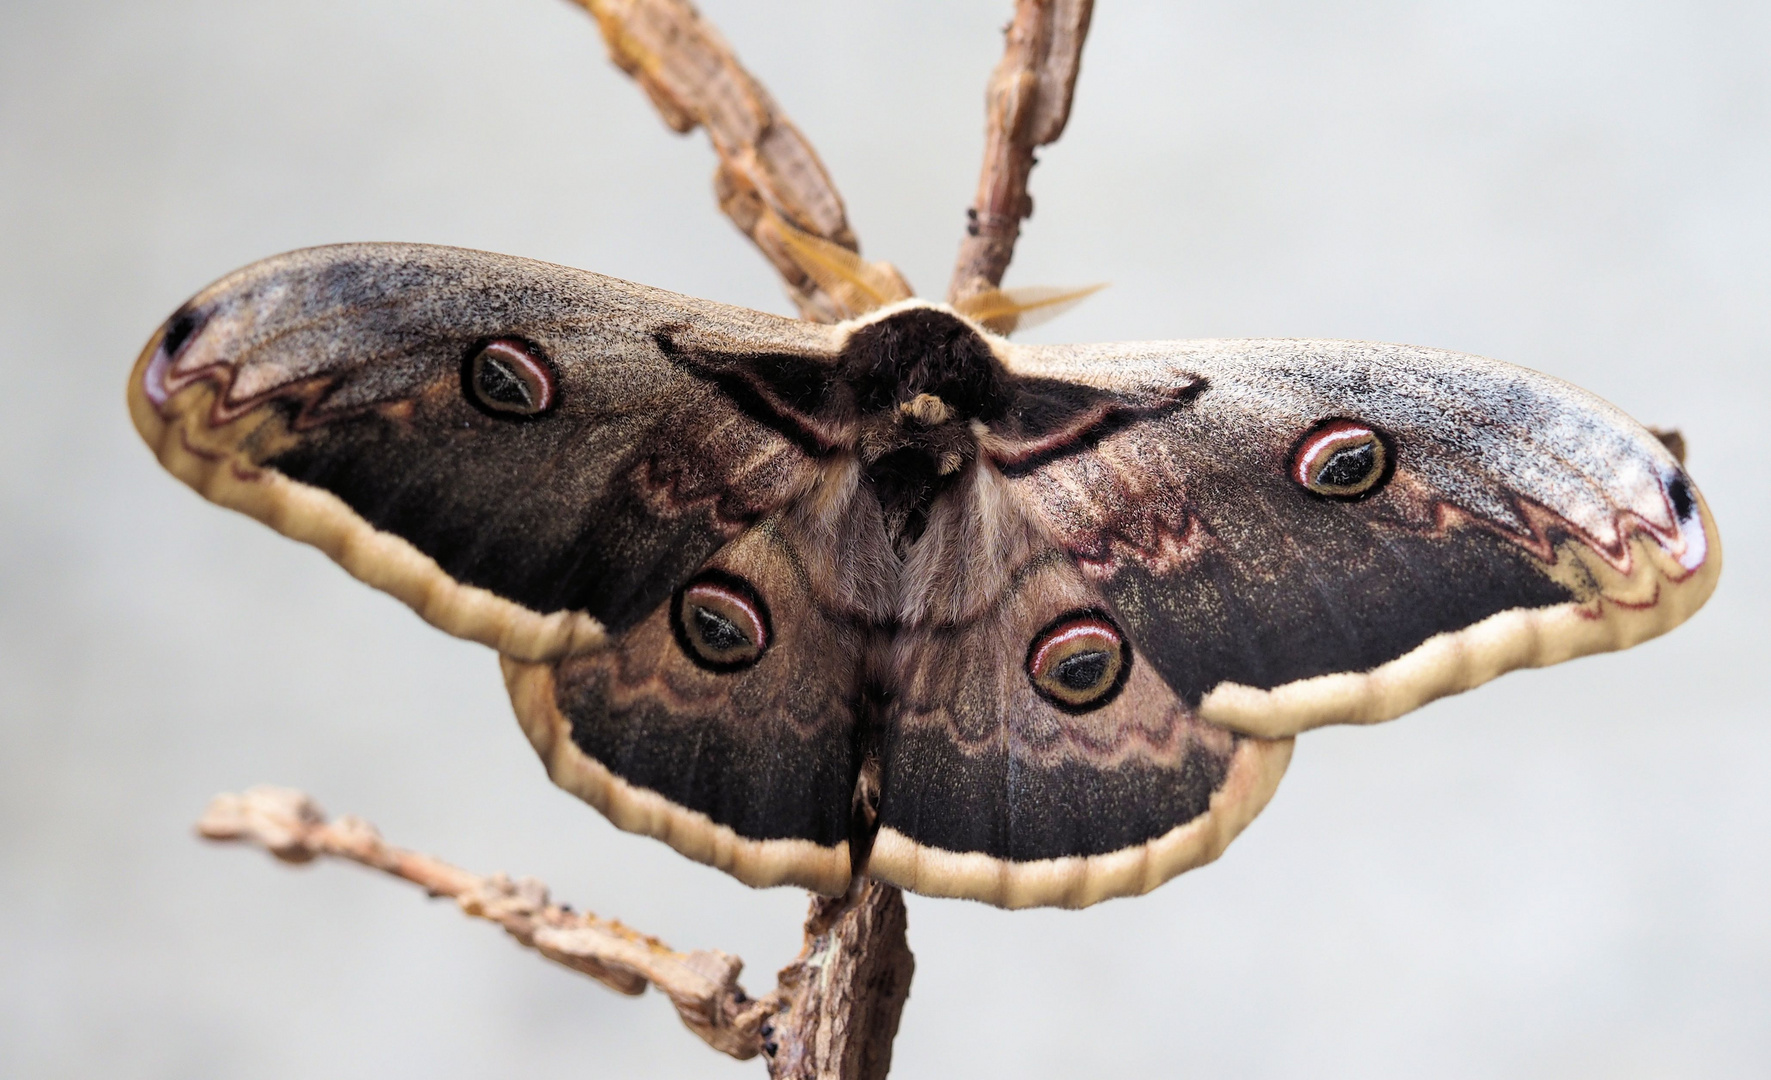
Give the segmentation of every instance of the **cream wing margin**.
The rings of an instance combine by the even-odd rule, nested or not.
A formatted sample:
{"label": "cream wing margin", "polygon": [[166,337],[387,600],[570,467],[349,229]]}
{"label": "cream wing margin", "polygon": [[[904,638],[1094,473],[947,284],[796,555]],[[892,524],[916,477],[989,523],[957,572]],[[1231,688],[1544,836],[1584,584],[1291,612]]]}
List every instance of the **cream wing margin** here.
{"label": "cream wing margin", "polygon": [[249,515],[286,536],[317,547],[359,579],[400,599],[435,627],[523,660],[542,661],[593,648],[605,639],[604,627],[585,612],[538,613],[482,588],[455,581],[431,558],[402,538],[376,529],[332,493],[251,464],[238,449],[246,437],[279,420],[253,412],[218,427],[207,423],[215,393],[207,381],[197,381],[156,407],[144,390],[144,377],[163,336],[157,332],[137,360],[128,385],[128,404],[135,427],[166,469],[209,500]]}
{"label": "cream wing margin", "polygon": [[1274,739],[1328,724],[1368,724],[1392,719],[1435,699],[1468,690],[1514,669],[1546,666],[1593,653],[1625,649],[1671,630],[1688,618],[1712,595],[1721,571],[1721,542],[1707,503],[1694,489],[1706,544],[1702,565],[1689,571],[1646,533],[1636,532],[1629,544],[1628,572],[1621,571],[1578,541],[1569,541],[1557,548],[1556,576],[1598,585],[1590,599],[1543,608],[1505,610],[1463,629],[1435,635],[1405,655],[1365,672],[1333,673],[1264,689],[1223,682],[1204,695],[1198,710],[1202,719],[1248,734]]}
{"label": "cream wing margin", "polygon": [[866,870],[868,875],[923,895],[972,899],[1010,909],[1040,906],[1083,908],[1104,900],[1147,893],[1177,875],[1215,860],[1270,800],[1290,760],[1294,741],[1287,740],[1243,739],[1236,749],[1226,781],[1213,795],[1205,813],[1142,845],[1102,854],[1016,862],[975,852],[961,853],[925,846],[888,827],[879,830]]}
{"label": "cream wing margin", "polygon": [[518,720],[555,784],[593,806],[623,830],[662,840],[681,854],[721,870],[754,887],[792,884],[828,895],[839,895],[850,885],[851,863],[847,841],[828,848],[800,839],[757,840],[743,837],[699,812],[675,804],[654,791],[627,783],[577,747],[570,737],[570,723],[557,706],[552,666],[500,657],[505,680]]}

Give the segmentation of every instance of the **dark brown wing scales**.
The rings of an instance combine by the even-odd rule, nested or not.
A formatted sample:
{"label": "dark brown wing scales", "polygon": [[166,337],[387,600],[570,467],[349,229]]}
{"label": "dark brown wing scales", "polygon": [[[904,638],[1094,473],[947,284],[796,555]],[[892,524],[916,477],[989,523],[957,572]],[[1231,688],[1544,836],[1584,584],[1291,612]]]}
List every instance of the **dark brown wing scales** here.
{"label": "dark brown wing scales", "polygon": [[1142,845],[1204,814],[1224,780],[1239,737],[1195,721],[1140,660],[1129,664],[1126,700],[1089,714],[1052,702],[1020,666],[1000,662],[1020,652],[1021,619],[917,634],[916,657],[899,673],[906,686],[896,704],[882,758],[880,823],[926,846],[957,852],[979,852],[1011,863],[1102,854]]}
{"label": "dark brown wing scales", "polygon": [[1322,723],[1388,719],[1445,693],[1467,689],[1507,670],[1629,645],[1677,624],[1706,599],[1716,574],[1707,521],[1677,463],[1650,434],[1592,396],[1520,368],[1432,350],[1338,342],[1166,342],[1077,352],[1037,348],[1009,352],[1009,369],[1028,375],[1060,370],[1081,381],[1117,384],[1170,380],[1206,387],[1190,404],[1113,433],[1085,452],[1046,457],[1030,469],[1004,469],[1026,503],[1099,588],[1138,649],[1191,708],[1240,730],[1277,736]]}
{"label": "dark brown wing scales", "polygon": [[556,781],[597,806],[623,827],[660,837],[692,857],[713,863],[756,885],[790,882],[829,892],[845,887],[850,872],[848,848],[850,804],[860,766],[855,729],[868,632],[852,619],[833,614],[816,601],[801,557],[774,520],[748,531],[709,560],[671,599],[603,647],[566,658],[553,666],[545,699],[512,692],[525,726]]}
{"label": "dark brown wing scales", "polygon": [[250,267],[211,287],[171,321],[133,385],[141,424],[181,427],[185,443],[332,494],[372,530],[404,539],[460,585],[478,587],[533,612],[584,611],[616,631],[633,625],[668,599],[673,589],[733,537],[809,484],[811,462],[803,449],[735,407],[719,387],[674,362],[656,344],[660,328],[693,321],[702,335],[736,348],[798,349],[808,364],[832,350],[827,329],[730,309],[559,267],[476,252],[402,245],[353,245],[299,252]]}
{"label": "dark brown wing scales", "polygon": [[1045,904],[1076,906],[1148,890],[1174,874],[1213,858],[1268,799],[1289,755],[1289,743],[1245,738],[1199,720],[1123,637],[1113,617],[1067,556],[1051,550],[1030,560],[1007,584],[998,602],[963,624],[904,629],[894,654],[893,686],[880,758],[879,828],[868,872],[922,892],[973,897],[1006,906]]}
{"label": "dark brown wing scales", "polygon": [[519,427],[468,408],[455,400],[421,399],[410,415],[363,413],[313,428],[299,444],[262,462],[291,478],[335,493],[375,528],[407,539],[458,581],[487,589],[535,611],[583,610],[618,632],[653,610],[718,547],[765,512],[781,490],[794,488],[799,457],[780,444],[761,461],[745,461],[746,451],[768,435],[739,416],[708,424],[707,443],[680,438],[696,416],[718,417],[721,403],[714,392],[695,384],[663,389],[660,397],[673,403],[658,416],[577,417],[569,382],[558,414]]}
{"label": "dark brown wing scales", "polygon": [[[1435,635],[1462,630],[1500,611],[1561,605],[1576,599],[1571,587],[1550,573],[1542,553],[1504,530],[1444,517],[1410,474],[1410,442],[1366,425],[1294,423],[1295,433],[1277,416],[1226,431],[1239,417],[1213,395],[1235,393],[1221,378],[1196,404],[1088,454],[1055,462],[1025,485],[1078,558],[1097,573],[1102,591],[1170,685],[1193,707],[1222,682],[1267,688],[1326,674],[1369,670],[1405,654]],[[1380,490],[1393,469],[1402,470],[1402,486]]]}
{"label": "dark brown wing scales", "polygon": [[1213,542],[1180,574],[1120,554],[1108,557],[1115,570],[1101,586],[1172,687],[1194,707],[1221,682],[1268,688],[1329,673],[1369,670],[1405,654],[1437,634],[1459,631],[1501,611],[1562,605],[1576,599],[1572,590],[1547,572],[1542,561],[1517,542],[1475,527],[1441,533],[1430,526],[1417,530],[1385,517],[1363,518],[1348,507],[1311,505],[1284,488],[1239,475],[1211,488],[1213,496],[1201,511]]}

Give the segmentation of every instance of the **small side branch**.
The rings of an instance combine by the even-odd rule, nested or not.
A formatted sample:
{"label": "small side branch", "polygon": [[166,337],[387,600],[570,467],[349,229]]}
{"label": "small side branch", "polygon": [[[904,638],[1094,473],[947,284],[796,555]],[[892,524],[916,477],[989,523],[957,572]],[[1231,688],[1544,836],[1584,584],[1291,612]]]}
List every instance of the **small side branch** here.
{"label": "small side branch", "polygon": [[502,874],[481,877],[434,858],[387,844],[373,825],[349,815],[329,822],[311,798],[290,788],[256,787],[241,795],[216,796],[198,823],[199,834],[212,840],[253,842],[285,862],[304,863],[324,856],[346,859],[413,882],[433,896],[453,898],[466,914],[498,923],[520,943],[623,994],[637,995],[653,984],[671,1000],[684,1024],[716,1049],[739,1059],[753,1058],[764,1048],[760,1032],[782,1003],[778,993],[754,1000],[737,984],[743,961],[720,951],[680,952],[615,920],[605,919],[551,902],[547,887],[534,879],[511,880]]}
{"label": "small side branch", "polygon": [[984,161],[974,206],[968,211],[967,235],[963,238],[947,299],[955,303],[998,288],[1012,257],[1022,220],[1032,215],[1032,201],[1027,189],[1036,149],[1060,137],[1069,115],[1083,45],[1092,15],[1092,0],[1017,0],[1014,19],[1007,29],[1005,52],[992,76],[987,91],[987,131]]}
{"label": "small side branch", "polygon": [[720,159],[714,186],[721,209],[747,234],[778,271],[804,319],[832,323],[853,314],[842,298],[833,296],[803,269],[783,235],[782,223],[856,253],[859,249],[839,193],[809,142],[785,115],[764,88],[739,62],[729,46],[688,0],[572,0],[594,15],[614,63],[640,84],[668,126],[682,134],[704,126]]}
{"label": "small side branch", "polygon": [[864,879],[844,898],[813,898],[800,955],[780,973],[778,987],[754,999],[736,982],[744,962],[718,950],[680,952],[621,923],[552,902],[546,885],[529,877],[513,881],[502,873],[481,877],[430,856],[388,844],[372,824],[349,815],[330,821],[311,797],[294,789],[260,786],[241,795],[223,794],[212,800],[196,827],[206,839],[256,844],[284,862],[300,864],[324,857],[345,859],[415,883],[431,895],[453,899],[466,914],[497,923],[522,944],[621,993],[635,996],[653,984],[671,1000],[684,1024],[716,1049],[742,1061],[765,1053],[771,1077],[781,1080],[883,1080],[889,1068],[892,1046],[915,966],[906,939],[906,913],[900,890]]}

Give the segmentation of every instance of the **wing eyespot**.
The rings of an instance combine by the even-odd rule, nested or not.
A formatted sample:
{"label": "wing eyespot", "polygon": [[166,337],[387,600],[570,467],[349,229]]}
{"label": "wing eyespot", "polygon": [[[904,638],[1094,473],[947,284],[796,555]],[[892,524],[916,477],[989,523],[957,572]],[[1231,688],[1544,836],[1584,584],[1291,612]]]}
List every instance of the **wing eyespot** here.
{"label": "wing eyespot", "polygon": [[689,659],[704,669],[721,674],[747,669],[760,661],[772,643],[772,625],[766,604],[756,590],[745,580],[720,571],[707,571],[692,579],[674,594],[671,609],[671,628],[678,645]]}
{"label": "wing eyespot", "polygon": [[1678,521],[1682,523],[1690,522],[1696,518],[1696,504],[1688,481],[1682,473],[1676,473],[1665,486],[1672,506]]}
{"label": "wing eyespot", "polygon": [[1290,464],[1290,477],[1302,487],[1317,495],[1344,501],[1366,498],[1382,489],[1393,473],[1396,455],[1389,439],[1377,430],[1360,422],[1346,419],[1331,419],[1314,426],[1294,447]]}
{"label": "wing eyespot", "polygon": [[166,324],[161,343],[161,349],[168,359],[176,359],[185,346],[193,339],[202,328],[205,320],[204,316],[188,307],[181,308]]}
{"label": "wing eyespot", "polygon": [[1122,689],[1130,672],[1132,659],[1130,645],[1106,612],[1090,609],[1069,612],[1045,626],[1029,645],[1025,666],[1033,687],[1042,698],[1065,712],[1077,713],[1087,712],[1108,705]]}
{"label": "wing eyespot", "polygon": [[1674,527],[1680,538],[1680,549],[1675,557],[1687,571],[1696,571],[1707,560],[1709,543],[1693,488],[1682,470],[1676,470],[1662,481],[1667,501],[1674,515]]}
{"label": "wing eyespot", "polygon": [[462,373],[464,394],[471,404],[491,415],[513,419],[537,417],[549,412],[556,405],[558,396],[557,381],[553,368],[535,345],[519,338],[503,337],[482,342],[469,354]]}

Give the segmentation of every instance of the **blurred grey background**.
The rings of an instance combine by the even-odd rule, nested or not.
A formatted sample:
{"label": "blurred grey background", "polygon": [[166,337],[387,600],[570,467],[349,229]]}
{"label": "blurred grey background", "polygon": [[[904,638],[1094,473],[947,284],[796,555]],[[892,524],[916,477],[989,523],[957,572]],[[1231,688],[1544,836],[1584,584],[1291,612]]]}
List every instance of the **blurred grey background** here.
{"label": "blurred grey background", "polygon": [[[1389,339],[1491,355],[1571,379],[1651,423],[1682,426],[1729,551],[1718,595],[1688,627],[1633,651],[1509,677],[1381,728],[1307,734],[1276,800],[1222,861],[1143,897],[1076,912],[1005,913],[963,901],[909,901],[918,972],[897,1046],[897,1077],[1135,1075],[1202,1077],[1762,1077],[1771,1074],[1771,833],[1766,418],[1771,415],[1771,5],[1747,1],[1102,2],[1067,135],[1044,153],[1011,284],[1114,283],[1111,289],[1033,335],[1038,341],[1269,335]],[[0,1074],[19,1077],[758,1076],[685,1034],[661,997],[629,1001],[537,958],[413,889],[340,864],[291,871],[254,852],[203,846],[189,827],[212,792],[283,782],[470,868],[539,875],[568,900],[691,946],[742,954],[757,989],[797,950],[803,894],[753,891],[612,826],[549,784],[510,717],[492,654],[442,635],[309,550],[204,502],[160,470],[127,424],[122,380],[143,340],[184,297],[235,266],[290,248],[343,240],[429,240],[530,256],[788,314],[769,268],[713,207],[706,140],[668,134],[638,90],[610,66],[588,17],[559,0],[179,0],[163,3],[6,1],[0,22]],[[705,9],[815,143],[842,189],[868,256],[893,260],[927,293],[944,289],[981,153],[982,97],[1010,0],[843,3],[707,0]]]}

